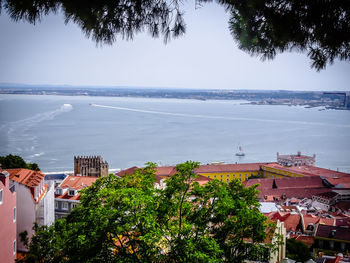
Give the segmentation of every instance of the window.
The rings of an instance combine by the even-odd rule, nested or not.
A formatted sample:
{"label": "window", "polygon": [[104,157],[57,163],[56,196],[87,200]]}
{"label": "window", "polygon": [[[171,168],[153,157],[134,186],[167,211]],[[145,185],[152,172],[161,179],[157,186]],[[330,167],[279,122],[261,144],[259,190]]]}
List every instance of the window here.
{"label": "window", "polygon": [[14,240],[13,243],[13,254],[16,254],[16,240]]}
{"label": "window", "polygon": [[72,206],[72,208],[75,208],[79,205],[77,203],[73,203]]}
{"label": "window", "polygon": [[241,174],[239,174],[240,179],[241,178]]}
{"label": "window", "polygon": [[210,176],[207,177],[210,178]]}
{"label": "window", "polygon": [[69,196],[74,196],[75,194],[75,190],[69,190],[68,193]]}
{"label": "window", "polygon": [[62,189],[58,188],[56,190],[56,194],[58,195],[62,195]]}
{"label": "window", "polygon": [[58,201],[55,201],[55,209],[58,209]]}
{"label": "window", "polygon": [[68,210],[68,202],[62,202],[62,209],[64,210]]}
{"label": "window", "polygon": [[224,179],[220,179],[222,183],[223,180]]}
{"label": "window", "polygon": [[3,191],[1,188],[0,193],[0,204],[2,204],[3,200]]}
{"label": "window", "polygon": [[227,174],[227,177],[229,177],[229,174]]}
{"label": "window", "polygon": [[221,175],[221,177],[222,179],[223,175]]}
{"label": "window", "polygon": [[226,183],[229,183],[229,179],[225,180],[228,182]]}
{"label": "window", "polygon": [[214,175],[214,178],[216,178],[216,175]]}
{"label": "window", "polygon": [[13,210],[13,222],[17,221],[16,220],[16,207],[14,207]]}

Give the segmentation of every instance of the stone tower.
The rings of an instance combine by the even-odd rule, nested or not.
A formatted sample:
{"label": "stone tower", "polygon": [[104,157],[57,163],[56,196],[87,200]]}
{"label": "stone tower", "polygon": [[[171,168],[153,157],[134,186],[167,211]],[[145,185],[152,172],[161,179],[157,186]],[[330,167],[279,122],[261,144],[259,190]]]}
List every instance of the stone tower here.
{"label": "stone tower", "polygon": [[107,176],[108,174],[108,169],[109,167],[107,162],[103,160],[101,156],[74,156],[74,175],[97,177]]}

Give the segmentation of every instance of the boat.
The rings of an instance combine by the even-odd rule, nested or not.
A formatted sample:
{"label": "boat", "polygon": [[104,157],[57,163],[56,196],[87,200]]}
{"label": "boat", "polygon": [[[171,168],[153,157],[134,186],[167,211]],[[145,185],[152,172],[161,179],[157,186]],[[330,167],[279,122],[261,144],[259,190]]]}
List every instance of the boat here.
{"label": "boat", "polygon": [[241,156],[239,157],[245,156],[245,152],[244,154],[243,149],[240,145],[238,148],[239,151],[234,155],[239,156]]}

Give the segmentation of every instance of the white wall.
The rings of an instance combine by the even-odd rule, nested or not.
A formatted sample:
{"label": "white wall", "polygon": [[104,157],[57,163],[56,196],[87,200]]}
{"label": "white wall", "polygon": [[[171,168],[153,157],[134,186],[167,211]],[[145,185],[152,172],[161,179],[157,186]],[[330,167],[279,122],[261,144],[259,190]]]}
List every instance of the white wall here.
{"label": "white wall", "polygon": [[20,251],[26,251],[26,250],[22,242],[21,242],[18,234],[26,230],[28,232],[28,236],[31,237],[35,231],[32,230],[35,220],[35,206],[29,188],[15,181],[15,189],[17,197],[17,201],[16,205],[17,209],[17,250]]}
{"label": "white wall", "polygon": [[54,195],[55,192],[54,181],[48,181],[45,183],[49,184],[49,188],[44,199],[44,224],[46,225],[50,225],[54,223],[55,219],[55,208],[54,204],[55,200]]}

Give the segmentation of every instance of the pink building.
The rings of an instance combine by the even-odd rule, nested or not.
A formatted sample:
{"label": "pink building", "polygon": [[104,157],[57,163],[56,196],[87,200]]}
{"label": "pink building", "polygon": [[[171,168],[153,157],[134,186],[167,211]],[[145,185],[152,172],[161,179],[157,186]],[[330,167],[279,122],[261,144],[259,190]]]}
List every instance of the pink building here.
{"label": "pink building", "polygon": [[26,169],[6,169],[9,173],[10,185],[16,193],[17,201],[17,251],[27,251],[20,239],[18,234],[26,230],[28,234],[29,239],[34,233],[33,229],[32,229],[35,222],[39,225],[51,225],[54,221],[54,185],[45,184],[44,181],[45,174],[39,171],[35,171]]}
{"label": "pink building", "polygon": [[16,193],[13,188],[10,187],[9,173],[3,170],[0,170],[0,254],[1,262],[7,263],[8,262],[14,262],[16,258],[17,247],[16,236],[17,211],[16,210]]}

